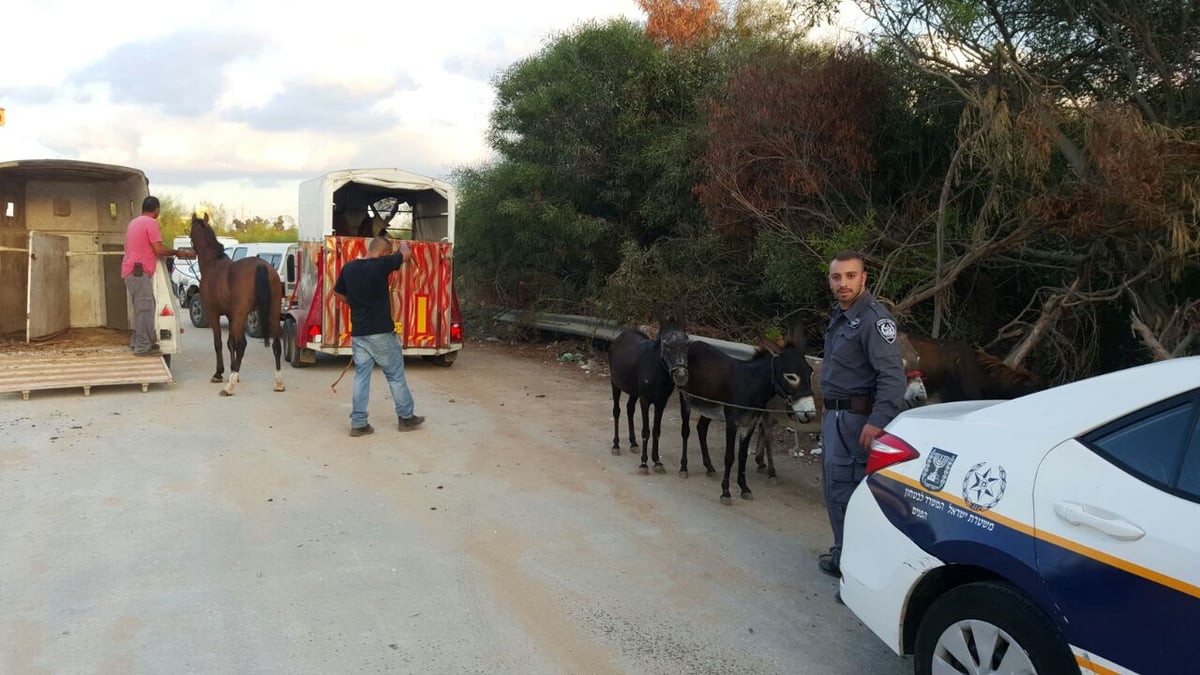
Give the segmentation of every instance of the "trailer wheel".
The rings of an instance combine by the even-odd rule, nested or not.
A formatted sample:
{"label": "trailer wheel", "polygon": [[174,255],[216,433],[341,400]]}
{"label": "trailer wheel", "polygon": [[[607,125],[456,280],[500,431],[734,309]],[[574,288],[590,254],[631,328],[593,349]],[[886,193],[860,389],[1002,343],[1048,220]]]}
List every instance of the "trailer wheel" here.
{"label": "trailer wheel", "polygon": [[209,321],[205,314],[199,293],[192,294],[188,302],[189,313],[191,321],[195,327],[200,328],[209,327]]}
{"label": "trailer wheel", "polygon": [[297,329],[295,320],[289,318],[284,321],[283,332],[284,352],[289,363],[295,368],[303,368],[309,365],[301,360],[302,349],[297,346]]}
{"label": "trailer wheel", "polygon": [[448,367],[452,366],[456,359],[458,354],[457,350],[448,353],[428,356],[423,357],[435,365],[443,367]]}

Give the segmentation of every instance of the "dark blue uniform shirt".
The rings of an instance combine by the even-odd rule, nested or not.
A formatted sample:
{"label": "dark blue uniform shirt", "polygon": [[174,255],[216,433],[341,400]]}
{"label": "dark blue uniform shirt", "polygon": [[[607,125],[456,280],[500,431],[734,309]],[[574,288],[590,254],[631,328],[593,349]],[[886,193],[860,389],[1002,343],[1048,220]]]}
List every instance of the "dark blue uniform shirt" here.
{"label": "dark blue uniform shirt", "polygon": [[882,428],[900,412],[906,385],[906,379],[897,342],[898,332],[894,318],[868,291],[864,291],[849,309],[843,310],[840,305],[835,305],[829,325],[826,331],[820,383],[823,397],[827,399],[847,399],[853,396],[870,396],[874,398],[874,405],[867,423]]}

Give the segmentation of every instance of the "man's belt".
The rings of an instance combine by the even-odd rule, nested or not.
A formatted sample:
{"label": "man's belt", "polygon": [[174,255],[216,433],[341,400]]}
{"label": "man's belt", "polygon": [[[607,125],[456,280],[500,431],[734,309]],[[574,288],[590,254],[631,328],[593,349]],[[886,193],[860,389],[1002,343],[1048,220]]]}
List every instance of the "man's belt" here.
{"label": "man's belt", "polygon": [[851,396],[850,398],[840,399],[832,399],[828,398],[824,399],[824,407],[828,410],[849,411],[856,414],[868,415],[873,408],[874,398],[869,396]]}

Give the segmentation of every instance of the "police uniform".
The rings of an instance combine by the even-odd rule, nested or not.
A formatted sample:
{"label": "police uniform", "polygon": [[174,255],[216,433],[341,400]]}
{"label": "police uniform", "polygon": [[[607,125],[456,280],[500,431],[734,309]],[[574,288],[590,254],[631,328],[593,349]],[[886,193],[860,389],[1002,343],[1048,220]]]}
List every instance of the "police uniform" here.
{"label": "police uniform", "polygon": [[897,338],[897,328],[894,317],[865,289],[848,310],[835,305],[825,336],[820,382],[825,410],[822,422],[823,470],[823,493],[834,536],[834,544],[830,551],[833,567],[822,561],[822,568],[831,573],[839,568],[845,513],[851,494],[864,477],[868,451],[861,447],[859,440],[866,423],[882,428],[900,412],[906,383]]}

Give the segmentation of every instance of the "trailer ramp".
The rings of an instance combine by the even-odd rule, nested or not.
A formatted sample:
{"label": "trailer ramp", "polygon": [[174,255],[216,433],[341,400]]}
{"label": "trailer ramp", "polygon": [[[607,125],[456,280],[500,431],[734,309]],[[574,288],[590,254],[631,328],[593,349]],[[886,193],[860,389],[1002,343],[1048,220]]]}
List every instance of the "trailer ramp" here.
{"label": "trailer ramp", "polygon": [[0,355],[0,394],[20,392],[24,400],[28,400],[31,392],[37,390],[66,389],[81,388],[85,396],[90,395],[92,387],[110,385],[141,385],[142,391],[148,391],[149,385],[158,383],[173,384],[173,377],[162,356],[134,356],[126,347],[112,347],[57,351],[10,352]]}

